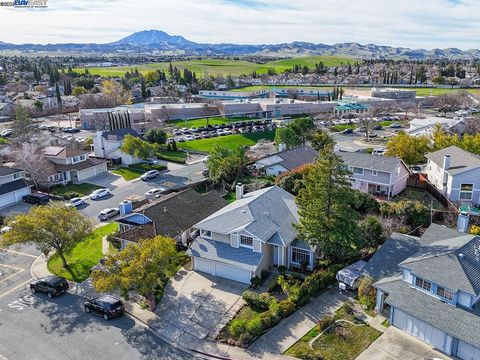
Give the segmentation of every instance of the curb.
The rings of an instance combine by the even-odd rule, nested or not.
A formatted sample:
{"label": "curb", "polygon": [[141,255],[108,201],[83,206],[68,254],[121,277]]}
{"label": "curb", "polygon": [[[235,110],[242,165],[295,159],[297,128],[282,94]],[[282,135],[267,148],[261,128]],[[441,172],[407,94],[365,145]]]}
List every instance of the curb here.
{"label": "curb", "polygon": [[40,261],[43,254],[39,254],[41,255],[37,256],[30,266],[29,273],[30,271],[30,276],[35,279],[37,279],[40,277],[38,276],[37,276],[34,270],[35,264],[39,261]]}

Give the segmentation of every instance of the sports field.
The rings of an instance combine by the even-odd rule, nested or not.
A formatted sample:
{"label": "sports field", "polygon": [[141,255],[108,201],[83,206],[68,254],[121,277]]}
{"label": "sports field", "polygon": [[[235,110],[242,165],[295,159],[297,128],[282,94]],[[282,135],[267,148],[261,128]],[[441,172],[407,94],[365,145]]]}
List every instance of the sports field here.
{"label": "sports field", "polygon": [[[306,65],[313,69],[315,64],[321,61],[327,66],[335,66],[349,62],[354,63],[356,59],[346,57],[334,56],[311,56],[307,57],[303,57],[273,61],[261,64],[240,60],[222,60],[212,59],[183,61],[171,62],[175,66],[180,70],[187,68],[197,74],[197,76],[212,75],[229,75],[238,76],[244,74],[250,74],[255,71],[259,74],[266,73],[269,68],[274,68],[277,73],[281,73],[296,64],[302,66]],[[89,72],[94,75],[100,75],[104,77],[110,77],[121,76],[126,72],[136,68],[143,74],[160,69],[167,70],[169,66],[169,62],[156,63],[126,66],[116,67],[96,67],[88,68]],[[74,71],[83,72],[84,68],[78,68]]]}

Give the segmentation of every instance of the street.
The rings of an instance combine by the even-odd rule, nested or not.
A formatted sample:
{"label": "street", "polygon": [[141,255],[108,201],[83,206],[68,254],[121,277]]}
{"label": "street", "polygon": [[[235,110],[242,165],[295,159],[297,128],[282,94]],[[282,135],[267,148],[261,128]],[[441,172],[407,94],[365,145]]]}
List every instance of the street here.
{"label": "street", "polygon": [[114,320],[106,321],[99,317],[84,312],[81,297],[67,293],[57,298],[50,299],[44,294],[31,294],[28,288],[31,279],[29,268],[38,252],[31,245],[0,250],[0,359],[16,360],[57,359],[80,359],[84,360],[111,359],[193,359],[191,355],[184,353],[161,340],[143,326],[127,315]]}

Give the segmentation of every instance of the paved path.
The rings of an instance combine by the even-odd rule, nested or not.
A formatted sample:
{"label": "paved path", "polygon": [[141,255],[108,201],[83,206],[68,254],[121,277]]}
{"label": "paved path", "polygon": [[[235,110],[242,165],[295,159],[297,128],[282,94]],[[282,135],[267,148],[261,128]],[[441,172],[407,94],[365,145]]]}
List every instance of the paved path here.
{"label": "paved path", "polygon": [[279,324],[265,334],[250,346],[249,350],[256,352],[260,352],[283,353],[315,326],[316,322],[326,315],[332,314],[347,300],[352,298],[342,293],[336,288],[332,288],[315,299],[287,318],[282,320]]}

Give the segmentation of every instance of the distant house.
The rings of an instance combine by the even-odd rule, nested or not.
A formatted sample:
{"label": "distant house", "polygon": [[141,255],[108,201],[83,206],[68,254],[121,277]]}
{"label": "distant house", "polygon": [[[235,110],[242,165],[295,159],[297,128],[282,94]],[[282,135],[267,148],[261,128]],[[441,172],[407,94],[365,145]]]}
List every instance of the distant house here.
{"label": "distant house", "polygon": [[462,132],[464,127],[464,122],[463,118],[456,118],[430,117],[419,119],[414,119],[409,122],[409,128],[405,132],[412,136],[428,136],[432,134],[437,126],[439,126],[445,130],[455,132],[455,131]]}
{"label": "distant house", "polygon": [[119,224],[119,232],[115,237],[121,244],[122,249],[126,247],[129,243],[136,242],[141,239],[147,239],[159,235],[171,237],[180,242],[186,243],[187,240],[195,236],[196,231],[192,229],[193,225],[202,219],[208,216],[227,205],[227,201],[213,192],[208,193],[203,195],[192,189],[188,189],[178,193],[173,193],[155,202],[146,204],[133,212],[125,215],[115,221]]}
{"label": "distant house", "polygon": [[416,337],[448,355],[467,360],[480,360],[480,237],[459,232],[433,223],[420,238],[393,233],[393,239],[389,239],[366,265],[364,271],[376,280],[373,286],[377,289],[376,302],[376,310],[388,315],[390,324]]}
{"label": "distant house", "polygon": [[107,161],[102,159],[90,158],[88,156],[88,152],[84,150],[67,148],[67,147],[48,146],[43,149],[43,154],[47,162],[47,166],[50,168],[49,183],[53,185],[56,184],[65,184],[71,181],[75,183],[80,183],[88,179],[107,171]]}
{"label": "distant house", "polygon": [[6,102],[0,102],[0,118],[10,118],[13,116],[14,112],[14,106],[12,103]]}
{"label": "distant house", "polygon": [[282,151],[272,155],[260,159],[255,162],[255,166],[259,171],[264,171],[267,176],[271,175],[276,176],[282,173],[290,171],[302,165],[306,164],[313,163],[318,156],[318,152],[308,146],[301,146],[288,150]]}
{"label": "distant house", "polygon": [[195,224],[194,228],[199,229],[199,234],[186,253],[192,257],[194,270],[240,282],[249,284],[252,277],[261,275],[262,270],[267,270],[274,266],[281,266],[313,269],[315,257],[315,249],[297,237],[297,229],[293,226],[299,222],[298,210],[294,196],[277,186],[270,187],[244,194],[242,185],[236,185],[237,200]]}
{"label": "distant house", "polygon": [[380,156],[357,152],[337,152],[352,173],[352,187],[362,192],[374,195],[384,196],[388,198],[396,196],[406,188],[408,179],[410,172],[408,168],[400,158]]}
{"label": "distant house", "polygon": [[137,131],[130,128],[121,129],[110,131],[97,131],[97,132],[93,140],[93,146],[95,157],[114,160],[114,162],[123,164],[124,165],[128,165],[140,162],[142,160],[122,151],[121,148],[123,141],[126,135],[130,135],[139,138],[140,136]]}
{"label": "distant house", "polygon": [[426,168],[426,174],[430,182],[451,201],[461,201],[470,202],[476,205],[480,204],[480,157],[455,146],[451,146],[426,155],[428,160]]}
{"label": "distant house", "polygon": [[31,189],[32,185],[28,183],[25,179],[25,174],[23,170],[15,168],[4,166],[0,166],[0,208],[2,208],[16,203],[22,201],[23,196],[31,193]]}

